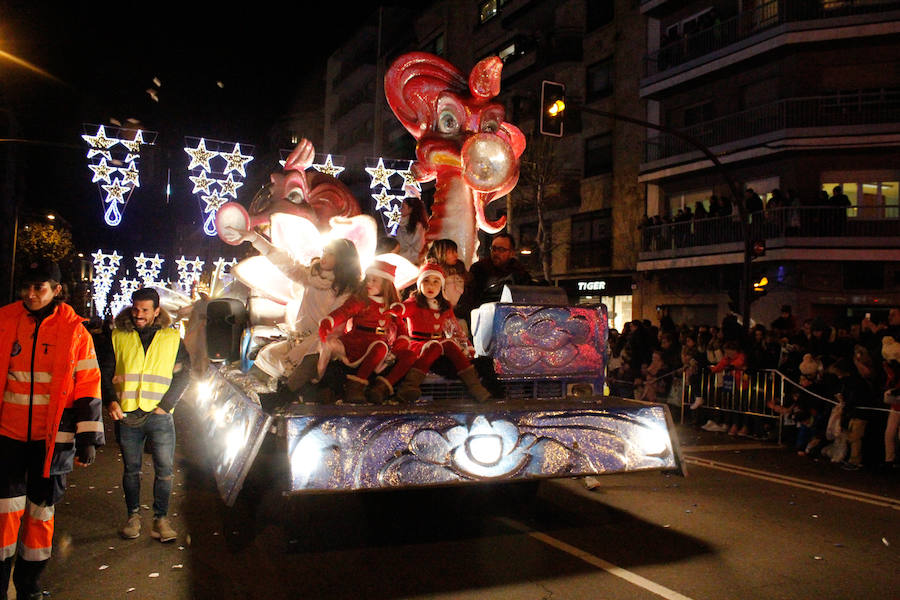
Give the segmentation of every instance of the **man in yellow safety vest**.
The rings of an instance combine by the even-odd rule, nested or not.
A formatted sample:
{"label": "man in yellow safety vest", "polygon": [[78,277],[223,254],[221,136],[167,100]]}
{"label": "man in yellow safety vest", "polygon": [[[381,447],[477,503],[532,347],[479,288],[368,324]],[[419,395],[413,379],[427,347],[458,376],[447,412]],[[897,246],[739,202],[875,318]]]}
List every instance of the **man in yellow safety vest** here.
{"label": "man in yellow safety vest", "polygon": [[171,328],[171,317],[159,304],[159,295],[153,288],[141,288],[132,294],[132,306],[116,316],[111,338],[111,349],[100,352],[100,367],[103,375],[102,386],[103,401],[111,418],[115,421],[124,464],[123,486],[128,517],[119,534],[126,539],[138,538],[141,529],[140,506],[140,479],[143,448],[146,440],[151,442],[155,476],[153,491],[153,505],[154,519],[151,536],[163,542],[173,541],[178,536],[168,517],[169,499],[172,491],[174,455],[176,439],[172,411],[190,382],[190,359],[178,332]]}

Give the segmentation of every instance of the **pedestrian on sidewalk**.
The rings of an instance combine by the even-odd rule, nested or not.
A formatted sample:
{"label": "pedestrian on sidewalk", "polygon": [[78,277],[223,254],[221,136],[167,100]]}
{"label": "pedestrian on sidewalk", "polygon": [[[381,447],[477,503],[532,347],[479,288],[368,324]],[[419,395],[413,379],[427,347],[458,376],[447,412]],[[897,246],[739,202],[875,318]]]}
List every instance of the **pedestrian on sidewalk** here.
{"label": "pedestrian on sidewalk", "polygon": [[127,539],[137,538],[141,532],[140,503],[141,464],[145,440],[151,443],[155,476],[153,490],[153,510],[154,518],[151,536],[163,542],[173,541],[178,537],[167,516],[172,486],[176,437],[172,412],[190,382],[190,357],[167,312],[159,306],[159,294],[153,288],[140,288],[132,294],[132,306],[117,315],[108,351],[100,353],[100,365],[103,376],[103,401],[111,418],[116,421],[117,433],[124,465],[123,485],[128,518],[120,530],[120,535]]}
{"label": "pedestrian on sidewalk", "polygon": [[[61,301],[60,269],[54,262],[39,261],[27,266],[22,282],[21,300],[0,309],[0,369],[7,374],[0,381],[0,599],[6,600],[11,574],[18,599],[35,599],[43,597],[39,579],[51,555],[55,507],[65,493],[67,476],[75,464],[86,467],[94,461],[96,446],[104,444],[100,391],[100,374],[92,338],[73,309]],[[13,573],[13,563],[18,541],[18,552]]]}

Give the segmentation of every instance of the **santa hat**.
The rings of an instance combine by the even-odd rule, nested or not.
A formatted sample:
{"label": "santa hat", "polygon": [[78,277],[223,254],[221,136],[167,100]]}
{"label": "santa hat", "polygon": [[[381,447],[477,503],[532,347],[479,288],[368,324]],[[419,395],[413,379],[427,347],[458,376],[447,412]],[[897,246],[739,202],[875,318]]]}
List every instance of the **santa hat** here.
{"label": "santa hat", "polygon": [[882,355],[885,360],[890,361],[892,360],[900,362],[900,343],[890,336],[885,336],[882,340]]}
{"label": "santa hat", "polygon": [[384,278],[394,283],[396,267],[393,265],[383,261],[379,261],[375,260],[365,271],[366,275],[372,275]]}
{"label": "santa hat", "polygon": [[423,279],[429,276],[435,276],[439,278],[443,287],[445,280],[445,275],[439,264],[431,262],[427,262],[421,266],[417,279],[417,287],[423,280]]}

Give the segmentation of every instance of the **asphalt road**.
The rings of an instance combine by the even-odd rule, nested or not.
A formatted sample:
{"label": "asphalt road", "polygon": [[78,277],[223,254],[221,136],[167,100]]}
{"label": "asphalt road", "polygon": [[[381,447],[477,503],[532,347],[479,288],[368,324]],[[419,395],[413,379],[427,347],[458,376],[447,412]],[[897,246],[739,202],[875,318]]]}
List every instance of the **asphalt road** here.
{"label": "asphalt road", "polygon": [[[144,509],[144,535],[135,540],[121,540],[116,532],[126,514],[121,489],[121,464],[111,430],[94,466],[73,473],[65,500],[57,507],[55,551],[43,582],[54,599],[126,599],[367,598],[678,599],[898,599],[900,591],[900,473],[847,472],[794,455],[790,450],[685,428],[678,431],[688,460],[689,477],[654,472],[603,477],[596,489],[588,491],[581,480],[557,480],[531,485],[283,497],[267,478],[265,469],[256,469],[234,508],[224,508],[191,430],[192,411],[187,404],[176,411],[179,439],[175,489],[170,515],[180,534],[176,542],[163,545],[149,537],[151,510]],[[152,468],[147,454],[143,500],[151,504]]]}

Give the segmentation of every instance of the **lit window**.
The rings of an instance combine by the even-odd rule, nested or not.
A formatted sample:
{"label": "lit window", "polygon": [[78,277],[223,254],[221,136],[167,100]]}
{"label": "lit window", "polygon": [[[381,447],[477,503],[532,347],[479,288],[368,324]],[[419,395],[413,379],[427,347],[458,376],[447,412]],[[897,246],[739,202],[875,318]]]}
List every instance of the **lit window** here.
{"label": "lit window", "polygon": [[497,53],[499,57],[504,63],[510,58],[514,56],[516,52],[516,47],[514,42],[509,44],[501,49]]}
{"label": "lit window", "polygon": [[480,23],[484,23],[495,17],[498,13],[498,0],[488,0],[479,4],[479,19]]}

